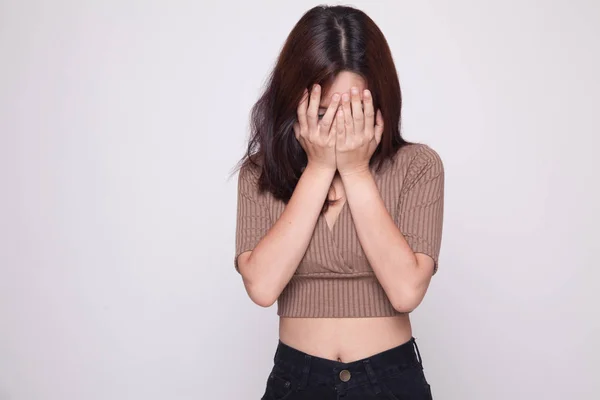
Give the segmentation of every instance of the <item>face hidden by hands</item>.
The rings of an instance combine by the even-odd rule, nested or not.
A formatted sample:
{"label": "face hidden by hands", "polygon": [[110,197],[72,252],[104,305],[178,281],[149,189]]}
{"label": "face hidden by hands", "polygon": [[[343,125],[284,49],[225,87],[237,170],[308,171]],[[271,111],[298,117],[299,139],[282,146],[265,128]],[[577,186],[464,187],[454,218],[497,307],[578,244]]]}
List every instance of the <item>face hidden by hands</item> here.
{"label": "face hidden by hands", "polygon": [[339,74],[325,95],[321,96],[321,89],[320,85],[314,85],[309,96],[306,90],[304,96],[298,107],[298,120],[294,125],[294,130],[296,137],[307,154],[309,162],[327,168],[336,168],[341,175],[350,174],[368,169],[370,159],[381,140],[383,129],[383,120],[380,110],[374,110],[372,94],[365,87],[365,82],[358,74],[345,71]]}

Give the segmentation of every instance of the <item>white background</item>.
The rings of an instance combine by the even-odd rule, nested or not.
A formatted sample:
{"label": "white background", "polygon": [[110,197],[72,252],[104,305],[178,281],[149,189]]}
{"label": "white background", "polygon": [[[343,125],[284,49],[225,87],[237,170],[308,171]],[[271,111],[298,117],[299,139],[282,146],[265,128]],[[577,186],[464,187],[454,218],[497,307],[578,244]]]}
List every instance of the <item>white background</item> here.
{"label": "white background", "polygon": [[[46,1],[2,0],[0,6],[0,400],[258,399],[262,394],[277,341],[277,310],[257,307],[247,297],[233,263],[237,179],[227,176],[245,148],[249,113],[288,33],[304,12],[319,3],[307,1]],[[404,137],[431,145],[442,156],[446,169],[445,225],[440,267],[424,302],[413,314],[414,331],[436,399],[598,399],[599,391],[599,210],[600,4],[596,0],[546,1],[391,1],[353,2],[373,18],[389,40],[403,90]]]}

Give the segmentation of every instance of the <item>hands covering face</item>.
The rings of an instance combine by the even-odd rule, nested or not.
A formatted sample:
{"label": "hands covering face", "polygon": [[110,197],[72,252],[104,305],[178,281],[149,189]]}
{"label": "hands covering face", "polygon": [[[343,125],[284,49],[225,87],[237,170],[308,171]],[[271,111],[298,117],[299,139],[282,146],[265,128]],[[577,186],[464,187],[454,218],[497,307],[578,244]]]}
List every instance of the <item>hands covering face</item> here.
{"label": "hands covering face", "polygon": [[351,88],[350,94],[346,93],[340,94],[336,93],[332,94],[330,104],[327,110],[320,120],[318,113],[321,94],[320,85],[314,85],[309,101],[308,91],[306,90],[297,110],[298,120],[294,125],[294,131],[296,137],[307,154],[309,162],[322,167],[336,169],[343,175],[362,171],[368,169],[370,159],[381,140],[383,129],[383,119],[380,110],[375,113],[371,94],[368,89],[364,90],[362,100],[357,88]]}

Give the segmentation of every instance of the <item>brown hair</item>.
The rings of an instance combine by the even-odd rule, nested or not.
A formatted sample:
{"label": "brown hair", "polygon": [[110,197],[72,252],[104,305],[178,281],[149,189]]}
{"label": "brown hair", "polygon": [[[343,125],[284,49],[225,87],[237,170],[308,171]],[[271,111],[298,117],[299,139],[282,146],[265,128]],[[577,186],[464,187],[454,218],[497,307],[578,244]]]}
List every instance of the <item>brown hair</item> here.
{"label": "brown hair", "polygon": [[[251,110],[251,134],[246,153],[240,162],[241,167],[250,163],[260,169],[259,190],[271,192],[275,198],[288,202],[307,162],[306,154],[295,137],[292,126],[297,119],[297,107],[305,89],[311,90],[313,84],[318,83],[322,88],[321,93],[326,93],[339,72],[348,71],[358,74],[363,78],[372,94],[375,110],[380,109],[384,120],[384,130],[381,142],[369,162],[379,170],[385,160],[390,158],[407,142],[401,136],[401,92],[398,77],[388,44],[383,34],[371,18],[361,11],[353,7],[319,5],[307,11],[296,24],[285,41],[275,66],[269,77],[264,92]],[[328,204],[326,200],[324,211]]]}

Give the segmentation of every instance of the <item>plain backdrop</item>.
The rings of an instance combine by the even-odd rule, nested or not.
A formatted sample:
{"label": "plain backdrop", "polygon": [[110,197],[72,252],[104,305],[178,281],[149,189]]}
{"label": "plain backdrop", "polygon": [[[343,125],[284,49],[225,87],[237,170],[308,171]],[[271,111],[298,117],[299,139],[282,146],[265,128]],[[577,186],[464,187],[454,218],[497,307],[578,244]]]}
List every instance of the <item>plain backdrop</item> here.
{"label": "plain backdrop", "polygon": [[[276,308],[261,309],[250,301],[233,266],[237,177],[227,177],[245,149],[249,113],[290,30],[306,10],[319,3],[308,1],[47,1],[1,0],[0,15],[0,400],[258,399],[263,392],[277,340]],[[410,1],[349,2],[371,16],[388,38],[403,89],[403,133],[407,139],[428,144],[441,154],[446,170],[445,222],[440,267],[425,300],[412,317],[427,376],[437,400],[563,399],[590,400],[599,398],[600,331],[599,214],[600,3],[596,0]]]}

